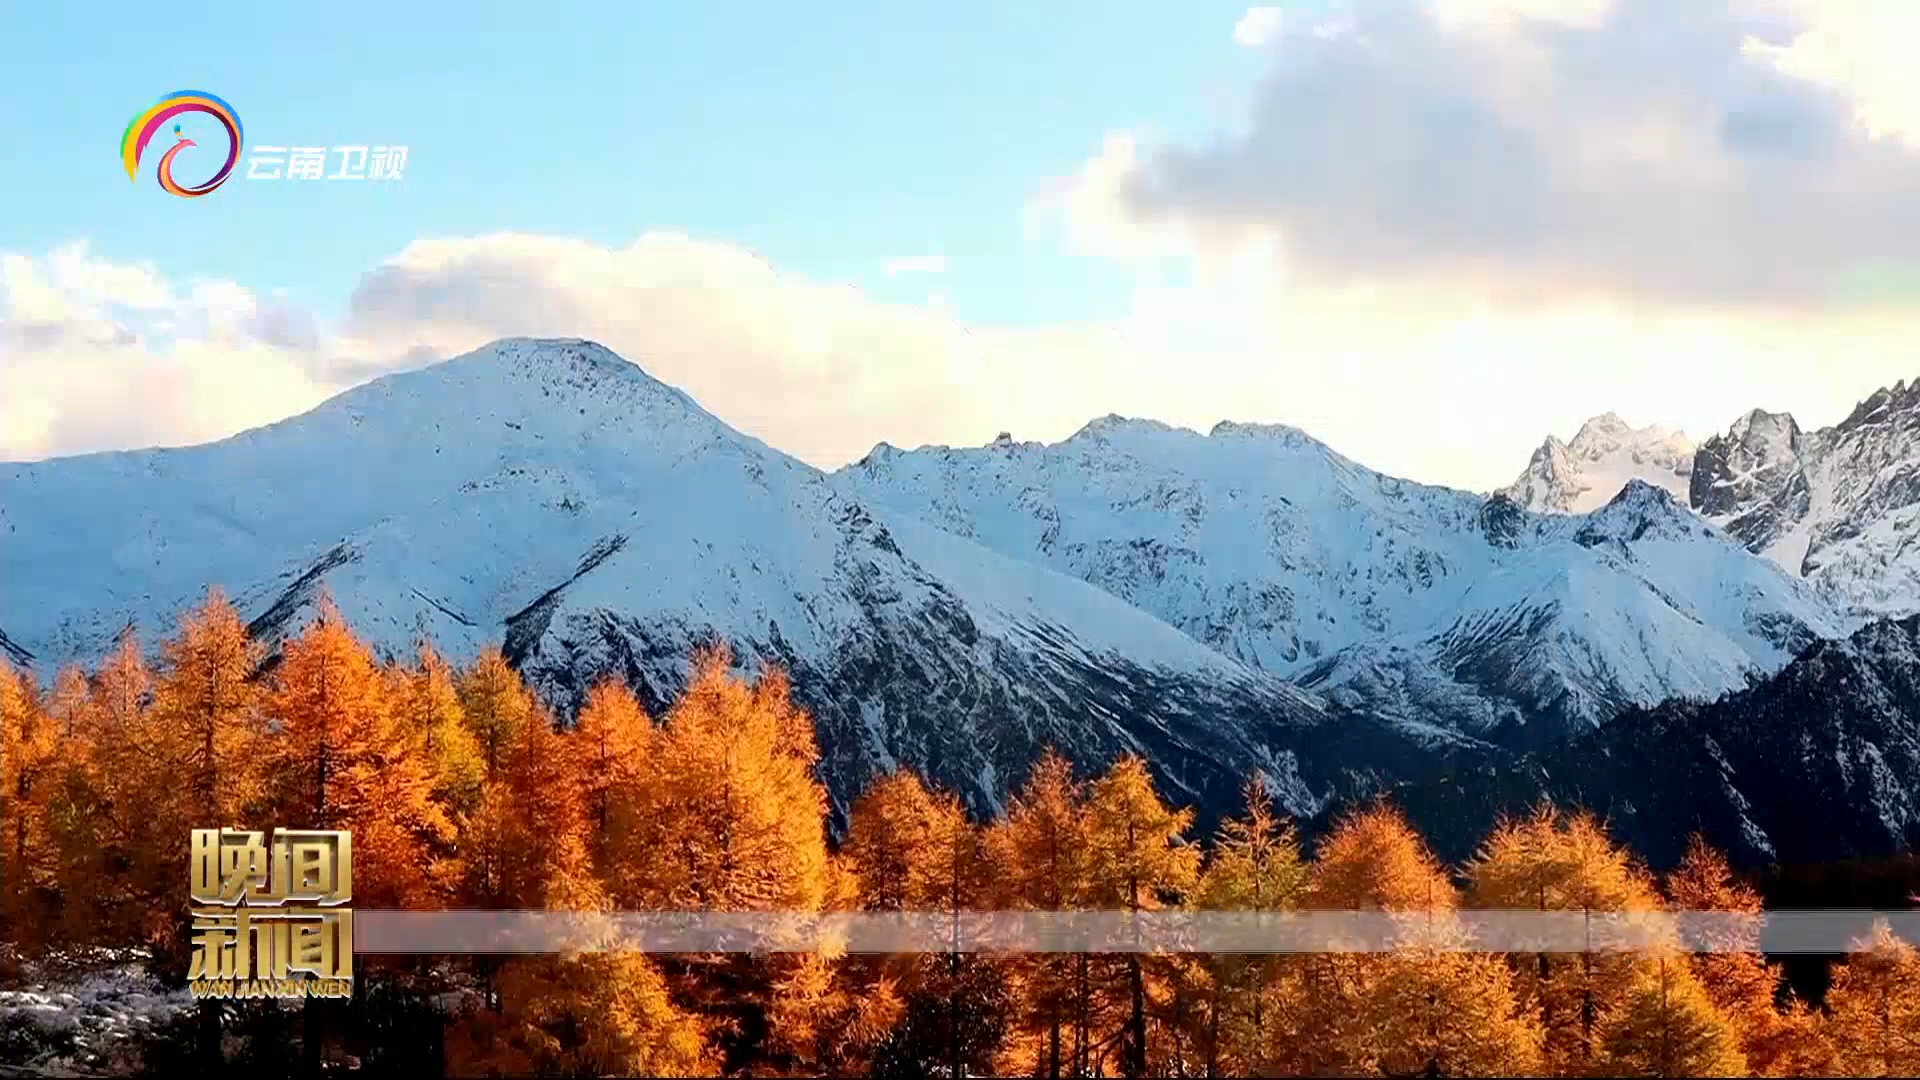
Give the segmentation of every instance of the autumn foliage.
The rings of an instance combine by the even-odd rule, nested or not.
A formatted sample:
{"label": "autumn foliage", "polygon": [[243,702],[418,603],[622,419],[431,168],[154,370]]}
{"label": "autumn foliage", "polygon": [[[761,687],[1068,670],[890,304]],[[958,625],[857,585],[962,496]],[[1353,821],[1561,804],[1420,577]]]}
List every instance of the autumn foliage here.
{"label": "autumn foliage", "polygon": [[[777,670],[743,679],[724,650],[692,656],[686,688],[659,717],[617,680],[590,687],[575,717],[561,723],[497,650],[455,666],[424,645],[409,658],[376,657],[330,606],[269,656],[216,594],[150,653],[126,639],[92,672],[61,671],[47,683],[0,663],[0,938],[8,964],[138,944],[163,979],[182,975],[188,830],[213,825],[341,828],[354,834],[356,907],[962,914],[972,911],[1348,910],[1395,915],[1406,936],[1392,952],[1201,955],[1186,953],[655,956],[616,952],[492,958],[368,958],[364,974],[432,1015],[442,1067],[454,1075],[1246,1076],[1250,1075],[1885,1076],[1920,1074],[1920,952],[1878,926],[1835,971],[1823,1003],[1798,1001],[1751,941],[1704,953],[1663,946],[1630,952],[1500,955],[1457,949],[1463,910],[1758,912],[1760,900],[1701,842],[1664,878],[1650,874],[1589,815],[1548,807],[1499,825],[1465,866],[1444,866],[1389,802],[1348,811],[1307,850],[1259,775],[1248,779],[1242,808],[1208,836],[1159,794],[1146,762],[1127,756],[1088,773],[1049,751],[988,822],[908,770],[881,776],[846,809],[844,835],[830,837],[812,724]],[[359,1001],[352,1018],[308,1009],[300,1037],[381,1060]]]}

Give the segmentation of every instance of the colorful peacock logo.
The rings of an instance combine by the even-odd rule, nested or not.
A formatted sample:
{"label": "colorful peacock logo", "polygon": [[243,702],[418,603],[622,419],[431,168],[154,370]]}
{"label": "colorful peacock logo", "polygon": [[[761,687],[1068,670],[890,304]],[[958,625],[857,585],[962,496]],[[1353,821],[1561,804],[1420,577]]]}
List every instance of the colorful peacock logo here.
{"label": "colorful peacock logo", "polygon": [[[134,117],[123,134],[121,157],[130,181],[136,180],[141,156],[156,132],[171,121],[176,141],[161,157],[156,170],[158,184],[169,193],[183,197],[197,197],[211,193],[230,177],[239,159],[242,145],[242,128],[237,113],[230,105],[218,97],[203,91],[180,91],[168,95]],[[193,186],[180,185],[174,178],[172,171],[173,159],[181,150],[197,145],[184,135],[176,118],[189,113],[201,113],[212,117],[226,128],[229,146],[225,163],[210,179]]]}

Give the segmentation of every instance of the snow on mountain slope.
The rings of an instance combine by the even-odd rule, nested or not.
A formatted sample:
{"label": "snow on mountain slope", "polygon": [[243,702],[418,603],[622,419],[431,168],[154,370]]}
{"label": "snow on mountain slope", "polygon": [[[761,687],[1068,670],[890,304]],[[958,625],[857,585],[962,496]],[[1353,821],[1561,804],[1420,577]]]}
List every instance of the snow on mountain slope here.
{"label": "snow on mountain slope", "polygon": [[1754,411],[1699,447],[1689,496],[1694,509],[1757,552],[1810,581],[1835,607],[1852,616],[1906,615],[1920,610],[1920,440],[1920,382],[1901,383],[1873,394],[1837,425],[1808,434],[1789,415]]}
{"label": "snow on mountain slope", "polygon": [[1471,532],[1480,502],[1471,495],[1389,479],[1351,464],[1295,429],[1221,424],[1210,437],[1150,422],[1106,417],[1057,445],[1005,442],[978,449],[928,448],[907,453],[885,445],[836,475],[848,492],[917,516],[1016,558],[1035,559],[1122,596],[1228,655],[1262,669],[1284,672],[1343,645],[1386,631],[1427,609],[1447,607],[1466,585],[1471,553],[1435,536],[1434,522],[1446,536]]}
{"label": "snow on mountain slope", "polygon": [[[1840,628],[1813,596],[1766,563],[1753,558],[1673,502],[1666,492],[1633,480],[1612,503],[1585,517],[1518,515],[1502,541],[1511,555],[1495,561],[1465,595],[1447,625],[1412,628],[1383,642],[1361,642],[1298,676],[1302,683],[1340,702],[1484,733],[1505,729],[1499,741],[1538,747],[1625,708],[1675,698],[1712,699],[1782,665],[1817,638],[1835,636]],[[1396,689],[1404,681],[1427,688],[1423,694]]]}
{"label": "snow on mountain slope", "polygon": [[1588,513],[1605,505],[1632,480],[1640,480],[1663,489],[1685,501],[1696,447],[1683,434],[1656,425],[1635,429],[1611,411],[1587,421],[1568,443],[1551,436],[1536,450],[1525,472],[1502,493],[1527,510],[1545,513]]}
{"label": "snow on mountain slope", "polygon": [[1821,604],[1801,585],[1678,507],[1666,493],[1635,481],[1598,512],[1574,517],[1529,514],[1503,495],[1491,500],[1375,474],[1292,428],[1222,423],[1208,435],[1109,416],[1054,446],[1000,441],[981,449],[926,448],[908,453],[884,445],[835,477],[853,496],[913,514],[1014,557],[1037,561],[1099,585],[1249,666],[1295,678],[1349,707],[1383,713],[1412,727],[1547,740],[1603,719],[1618,708],[1678,696],[1713,697],[1781,665],[1812,638],[1839,632]]}
{"label": "snow on mountain slope", "polygon": [[15,657],[40,669],[99,656],[128,624],[150,643],[209,585],[221,585],[269,642],[304,622],[324,588],[359,632],[389,654],[405,654],[422,634],[460,658],[496,642],[549,698],[569,706],[596,677],[624,675],[656,710],[682,686],[688,652],[719,636],[751,662],[780,662],[820,726],[824,773],[839,809],[877,772],[911,762],[983,809],[991,807],[1046,743],[1091,766],[1127,750],[1147,755],[1172,793],[1205,806],[1226,806],[1249,771],[1265,768],[1288,803],[1305,813],[1338,790],[1378,779],[1365,754],[1398,752],[1391,732],[1359,745],[1314,696],[1214,651],[1102,591],[893,514],[875,514],[810,468],[734,431],[634,365],[588,342],[515,340],[354,389],[301,416],[204,446],[0,466],[0,621]]}

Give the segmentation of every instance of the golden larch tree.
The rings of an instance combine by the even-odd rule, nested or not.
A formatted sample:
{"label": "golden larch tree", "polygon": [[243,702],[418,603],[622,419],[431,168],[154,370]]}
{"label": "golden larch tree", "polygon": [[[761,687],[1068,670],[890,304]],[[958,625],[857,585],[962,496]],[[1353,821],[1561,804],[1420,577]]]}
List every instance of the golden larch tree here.
{"label": "golden larch tree", "polygon": [[[1340,953],[1303,957],[1284,967],[1273,998],[1286,1020],[1269,1059],[1281,1070],[1380,1072],[1389,1075],[1528,1075],[1541,1067],[1541,1032],[1519,1005],[1510,974],[1498,957],[1457,950],[1463,932],[1456,918],[1459,896],[1446,872],[1396,808],[1378,802],[1347,815],[1318,846],[1307,900],[1313,910],[1370,913],[1389,919],[1396,949],[1385,953]],[[1334,948],[1362,943],[1334,941]]]}
{"label": "golden larch tree", "polygon": [[624,906],[742,911],[759,910],[819,911],[827,896],[829,874],[824,822],[827,794],[811,773],[816,756],[809,718],[790,698],[784,677],[770,671],[751,686],[730,676],[726,653],[715,651],[697,657],[687,689],[670,710],[655,753],[648,757],[640,785],[645,838],[634,853],[643,865],[623,878],[636,883],[634,894],[618,898]]}
{"label": "golden larch tree", "polygon": [[[593,869],[588,843],[588,816],[572,749],[498,650],[488,650],[456,681],[485,776],[476,807],[457,823],[461,878],[455,898],[464,906],[491,909],[537,909],[604,915],[612,900]],[[518,1076],[528,1070],[589,1070],[589,1074],[616,1075],[626,1071],[625,1062],[648,1061],[664,1075],[703,1071],[704,1053],[696,1053],[697,1029],[656,991],[659,973],[644,956],[587,952],[479,964],[482,1003],[458,1022],[449,1045],[449,1062],[466,1073]]]}
{"label": "golden larch tree", "polygon": [[[1139,914],[1177,905],[1193,890],[1198,878],[1200,851],[1184,838],[1193,816],[1190,810],[1171,810],[1161,801],[1144,760],[1131,754],[1118,759],[1091,787],[1087,803],[1087,839],[1090,859],[1085,900],[1098,909]],[[1138,950],[1126,954],[1123,960],[1125,1012],[1117,1042],[1119,1064],[1124,1076],[1146,1076],[1148,1057],[1149,964]]]}
{"label": "golden larch tree", "polygon": [[963,818],[956,803],[936,798],[913,771],[900,769],[875,781],[854,803],[850,811],[848,831],[841,849],[858,881],[860,906],[867,911],[919,911],[936,908],[946,889],[945,878],[934,861],[954,818]]}
{"label": "golden larch tree", "polygon": [[900,1021],[903,1007],[902,996],[885,977],[877,981],[862,976],[875,970],[869,965],[859,965],[850,971],[844,962],[850,958],[830,950],[794,955],[757,973],[769,979],[770,989],[765,992],[764,1016],[768,1035],[759,1055],[764,1061],[754,1070],[771,1068],[777,1076],[858,1076],[871,1074],[874,1051]]}
{"label": "golden larch tree", "polygon": [[699,1022],[675,1008],[663,977],[643,955],[615,952],[514,962],[499,974],[500,1010],[480,1010],[460,1018],[452,1027],[447,1047],[447,1069],[450,1076],[624,1076],[673,1077],[714,1075]]}
{"label": "golden larch tree", "polygon": [[278,726],[268,756],[268,786],[276,823],[287,827],[347,830],[354,838],[355,902],[367,906],[411,907],[427,900],[432,882],[431,857],[452,840],[452,830],[441,808],[431,799],[431,776],[413,741],[389,710],[388,685],[366,646],[355,638],[331,603],[326,601],[314,621],[284,644],[265,709]]}
{"label": "golden larch tree", "polygon": [[632,851],[641,838],[640,821],[645,762],[650,755],[655,728],[631,690],[622,682],[607,680],[592,686],[568,739],[573,755],[573,768],[584,799],[589,851],[594,867],[615,895],[631,895],[639,889],[636,882],[617,880],[616,872],[639,864]]}
{"label": "golden larch tree", "polygon": [[[1010,799],[1005,814],[988,828],[985,840],[997,881],[996,903],[1018,910],[1061,912],[1081,906],[1090,889],[1085,790],[1075,779],[1069,761],[1048,747],[1034,765],[1020,789]],[[1052,953],[1020,960],[1015,966],[1021,991],[1016,1026],[1028,1053],[1007,1064],[1010,1069],[1037,1076],[1086,1075],[1090,1038],[1090,960],[1083,952],[1071,958]]]}
{"label": "golden larch tree", "polygon": [[111,843],[106,785],[99,769],[99,718],[91,680],[80,669],[70,667],[60,672],[48,707],[54,742],[51,759],[35,800],[42,816],[40,826],[48,852],[51,897],[58,909],[44,913],[47,934],[67,945],[121,944],[140,940],[136,930],[125,924],[125,899],[119,888],[125,876],[103,858]]}
{"label": "golden larch tree", "polygon": [[1882,919],[1834,971],[1826,999],[1829,1017],[1828,1030],[1841,1074],[1856,1077],[1920,1077],[1920,949],[1894,935]]}
{"label": "golden larch tree", "polygon": [[[1264,775],[1256,772],[1243,787],[1243,813],[1221,823],[1197,891],[1196,906],[1203,910],[1240,912],[1255,918],[1297,907],[1307,888],[1310,876],[1291,825],[1276,814]],[[1258,1064],[1266,1039],[1265,1000],[1267,983],[1275,965],[1270,956],[1225,955],[1208,958],[1204,1040],[1208,1076],[1244,1075]]]}
{"label": "golden larch tree", "polygon": [[389,699],[396,719],[430,774],[432,797],[451,822],[458,822],[477,810],[486,771],[472,728],[468,725],[451,667],[429,644],[420,644],[414,665],[389,669]]}
{"label": "golden larch tree", "polygon": [[886,1067],[906,1071],[980,1072],[992,1068],[1003,1046],[1007,1007],[996,960],[962,953],[959,936],[963,914],[991,904],[994,875],[982,832],[969,821],[959,801],[950,794],[930,792],[915,774],[901,769],[879,780],[854,804],[842,853],[859,883],[861,905],[869,911],[899,911],[926,921],[936,914],[944,918],[948,948],[945,955],[926,954],[885,959],[852,958],[842,967],[864,994],[897,993],[901,998],[906,1022],[887,1031]]}
{"label": "golden larch tree", "polygon": [[1432,909],[1447,910],[1456,905],[1455,891],[1445,871],[1399,811],[1383,801],[1347,814],[1318,846],[1313,864],[1308,896],[1312,908],[1353,911],[1422,912]]}
{"label": "golden larch tree", "polygon": [[490,778],[499,770],[504,753],[523,728],[544,719],[540,707],[520,677],[496,646],[482,652],[456,683],[463,717],[477,747],[484,774]]}
{"label": "golden larch tree", "polygon": [[1385,1076],[1538,1076],[1543,1066],[1541,1031],[1534,1019],[1520,1008],[1509,967],[1497,956],[1452,950],[1445,941],[1422,941],[1379,959],[1366,993],[1366,1028],[1377,1049],[1372,1066]]}
{"label": "golden larch tree", "polygon": [[484,777],[478,805],[462,823],[459,845],[462,876],[460,894],[463,904],[485,908],[589,909],[610,899],[594,871],[588,845],[585,797],[577,780],[573,751],[550,717],[496,647],[489,648],[456,680],[463,716],[475,744]]}
{"label": "golden larch tree", "polygon": [[[898,913],[904,918],[923,918],[938,907],[945,883],[937,865],[940,848],[952,826],[947,817],[961,817],[958,806],[933,795],[915,773],[901,768],[876,780],[851,806],[847,834],[840,847],[840,858],[856,890],[855,905],[866,912]],[[807,1009],[806,1000],[832,1003],[826,1011],[836,1014],[843,1030],[840,1066],[866,1072],[873,1052],[899,1021],[908,995],[921,991],[933,967],[926,955],[906,953],[883,956],[847,956],[831,974],[823,964],[793,974],[786,1009]],[[858,1015],[847,1016],[846,999],[866,1002],[868,1007]],[[796,1027],[796,1019],[783,1016],[785,1027]]]}
{"label": "golden larch tree", "polygon": [[[1744,925],[1703,927],[1712,950],[1693,953],[1689,964],[1714,1004],[1739,1033],[1740,1048],[1754,1074],[1762,1076],[1805,1075],[1831,1053],[1820,1032],[1817,1014],[1795,999],[1777,1003],[1782,974],[1760,954],[1757,927]],[[1665,877],[1664,888],[1671,906],[1680,913],[1698,913],[1705,918],[1720,916],[1747,918],[1760,916],[1763,905],[1757,892],[1735,878],[1725,857],[1695,833],[1680,863]]]}
{"label": "golden larch tree", "polygon": [[[182,822],[178,816],[182,806],[173,754],[178,748],[177,733],[160,729],[160,718],[147,707],[152,681],[135,638],[126,634],[86,684],[87,702],[78,726],[87,733],[86,791],[74,793],[75,800],[90,799],[85,829],[76,821],[68,867],[73,895],[89,897],[96,906],[96,930],[99,942],[161,944],[173,933],[181,897]],[[91,854],[81,849],[91,842]]]}
{"label": "golden larch tree", "polygon": [[[791,699],[789,683],[776,669],[749,683],[732,676],[729,654],[717,648],[696,655],[685,691],[670,708],[637,784],[639,842],[633,845],[632,858],[613,875],[628,887],[616,898],[621,907],[693,910],[818,912],[831,901],[838,878],[828,854],[825,830],[826,792],[811,772],[817,756],[810,717]],[[699,1002],[699,1013],[718,1027],[727,1067],[809,1068],[804,1058],[815,1041],[808,1032],[772,1028],[772,1020],[794,1018],[800,1012],[777,1004],[783,994],[809,995],[819,982],[796,972],[819,959],[778,955],[762,959],[728,956],[687,958],[679,967],[677,987]]]}
{"label": "golden larch tree", "polygon": [[0,660],[0,909],[13,941],[30,947],[44,944],[43,892],[53,886],[54,859],[46,837],[46,798],[57,764],[57,727],[28,676]]}
{"label": "golden larch tree", "polygon": [[[1469,903],[1483,909],[1653,914],[1664,906],[1651,879],[1587,812],[1566,813],[1544,804],[1525,817],[1500,821],[1465,869],[1470,880]],[[1510,955],[1522,1001],[1544,1029],[1549,1067],[1562,1073],[1588,1069],[1595,1058],[1599,1020],[1644,981],[1637,973],[1654,961],[1650,953],[1588,949],[1576,954]]]}
{"label": "golden larch tree", "polygon": [[1632,971],[1626,990],[1611,1001],[1598,1026],[1596,1070],[1608,1076],[1683,1077],[1731,1077],[1748,1075],[1748,1065],[1740,1050],[1738,1030],[1718,1010],[1690,968],[1678,954],[1663,951]]}
{"label": "golden larch tree", "polygon": [[179,859],[184,859],[192,828],[244,827],[260,796],[260,756],[264,726],[259,707],[259,686],[253,679],[265,655],[222,593],[211,589],[202,607],[184,613],[175,634],[162,642],[160,667],[152,707],[154,729],[164,741],[160,750],[177,794],[168,822]]}
{"label": "golden larch tree", "polygon": [[544,710],[536,708],[494,749],[496,768],[486,785],[474,830],[484,852],[467,851],[468,862],[478,857],[490,876],[478,882],[476,898],[483,906],[588,911],[607,902],[605,891],[593,869],[587,835],[588,823],[584,795],[577,783],[571,749]]}

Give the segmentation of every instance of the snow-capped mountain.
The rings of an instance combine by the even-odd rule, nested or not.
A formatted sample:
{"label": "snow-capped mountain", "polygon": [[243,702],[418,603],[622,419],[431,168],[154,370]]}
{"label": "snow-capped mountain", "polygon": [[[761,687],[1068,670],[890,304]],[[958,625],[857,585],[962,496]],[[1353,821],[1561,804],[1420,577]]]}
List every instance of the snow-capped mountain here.
{"label": "snow-capped mountain", "polygon": [[1676,505],[1667,493],[1636,481],[1592,515],[1531,514],[1503,495],[1491,498],[1394,479],[1357,465],[1292,427],[1221,423],[1208,436],[1151,422],[1107,417],[1054,446],[999,440],[985,448],[900,450],[884,445],[835,476],[850,495],[930,522],[1013,558],[1041,563],[1101,587],[1247,666],[1293,678],[1347,706],[1417,726],[1538,743],[1590,725],[1626,705],[1717,695],[1777,668],[1815,637],[1838,632],[1826,610],[1804,586]]}
{"label": "snow-capped mountain", "polygon": [[1604,506],[1633,479],[1664,489],[1683,502],[1687,499],[1696,446],[1683,434],[1660,426],[1633,428],[1616,414],[1610,412],[1588,420],[1568,443],[1550,435],[1533,455],[1525,472],[1502,492],[1524,509],[1545,513],[1587,513]]}
{"label": "snow-capped mountain", "polygon": [[[564,713],[599,676],[624,676],[657,711],[680,689],[693,648],[721,638],[749,665],[781,664],[819,725],[824,778],[840,811],[876,773],[910,764],[989,811],[1049,743],[1090,769],[1125,751],[1147,756],[1169,796],[1209,813],[1232,806],[1244,775],[1265,769],[1286,807],[1304,817],[1439,768],[1453,803],[1482,805],[1517,784],[1541,790],[1588,771],[1617,786],[1573,792],[1622,808],[1666,797],[1606,762],[1639,759],[1613,717],[1718,716],[1709,738],[1672,744],[1676,762],[1711,744],[1729,762],[1757,746],[1788,760],[1771,733],[1736,752],[1741,714],[1659,702],[1677,699],[1761,702],[1768,677],[1795,655],[1852,627],[1822,600],[1904,588],[1900,538],[1913,513],[1915,389],[1878,394],[1840,426],[1807,436],[1787,418],[1757,413],[1699,450],[1691,480],[1698,516],[1637,477],[1589,513],[1533,513],[1514,500],[1410,483],[1365,469],[1291,427],[1222,423],[1206,434],[1108,416],[1053,446],[1002,439],[979,449],[885,447],[830,477],[734,430],[628,362],[589,342],[513,340],[348,391],[306,414],[205,446],[0,465],[0,650],[41,672],[102,655],[128,626],[151,644],[210,584],[224,588],[269,643],[300,626],[325,590],[362,635],[396,656],[424,635],[462,659],[495,642]],[[1835,767],[1876,778],[1830,800],[1863,845],[1903,825],[1898,792],[1920,789],[1920,772],[1894,731],[1847,729]],[[1754,705],[1751,721],[1797,732],[1816,720]],[[1782,568],[1781,550],[1801,536],[1810,584]],[[1599,448],[1612,424],[1594,423],[1573,444]],[[1754,811],[1751,820],[1783,852],[1785,832]],[[1756,806],[1763,799],[1743,781],[1725,789]],[[1766,766],[1781,783],[1829,783]]]}
{"label": "snow-capped mountain", "polygon": [[824,775],[840,808],[875,774],[902,762],[918,766],[984,811],[1018,779],[1045,743],[1091,766],[1126,750],[1144,753],[1177,799],[1224,807],[1246,774],[1263,767],[1299,813],[1379,772],[1361,756],[1392,756],[1403,739],[1385,725],[1339,719],[1313,695],[1213,650],[1104,591],[897,514],[874,511],[819,472],[735,431],[628,362],[589,342],[517,340],[351,390],[300,416],[210,445],[0,465],[0,629],[14,658],[41,670],[99,656],[129,624],[150,644],[212,584],[231,595],[258,635],[272,641],[306,619],[324,588],[358,632],[389,653],[404,656],[422,635],[459,658],[497,642],[547,696],[566,707],[598,676],[624,675],[656,709],[679,689],[693,647],[721,637],[747,660],[780,662],[820,726]]}
{"label": "snow-capped mountain", "polygon": [[1693,508],[1762,555],[1810,581],[1837,608],[1856,615],[1904,615],[1920,610],[1920,483],[1920,383],[1900,383],[1871,395],[1838,425],[1812,432],[1802,431],[1791,415],[1753,411],[1700,446],[1690,482]]}

